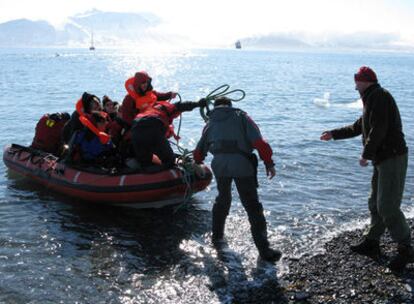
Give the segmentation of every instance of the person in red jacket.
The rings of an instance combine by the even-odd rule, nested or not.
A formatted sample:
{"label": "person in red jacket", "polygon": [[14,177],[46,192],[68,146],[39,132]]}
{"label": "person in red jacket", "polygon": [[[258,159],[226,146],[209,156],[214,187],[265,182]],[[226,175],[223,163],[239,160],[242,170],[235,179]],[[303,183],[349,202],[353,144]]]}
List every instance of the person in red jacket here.
{"label": "person in red jacket", "polygon": [[175,163],[175,155],[168,140],[174,134],[172,126],[173,119],[177,117],[183,112],[192,110],[197,107],[202,107],[206,105],[206,101],[202,99],[197,102],[184,102],[170,103],[166,101],[157,101],[149,108],[143,112],[137,114],[133,122],[132,129],[132,142],[136,159],[142,167],[147,167],[152,165],[152,158],[154,153],[161,160],[163,169],[171,168]]}
{"label": "person in red jacket", "polygon": [[172,91],[165,93],[161,93],[154,90],[151,83],[152,79],[145,71],[141,71],[136,73],[133,77],[129,78],[125,83],[125,87],[128,93],[125,97],[122,104],[122,117],[124,121],[131,125],[136,115],[140,112],[145,111],[148,107],[152,105],[157,101],[164,101],[172,99],[176,97],[177,93]]}
{"label": "person in red jacket", "polygon": [[61,152],[62,145],[62,141],[61,134],[65,124],[70,119],[70,115],[67,113],[54,113],[52,114],[47,114],[43,115],[39,121],[36,126],[35,133],[31,147],[37,149],[57,155]]}
{"label": "person in red jacket", "polygon": [[111,121],[112,121],[117,117],[119,105],[118,102],[114,101],[106,95],[104,95],[102,99],[103,111],[107,113]]}

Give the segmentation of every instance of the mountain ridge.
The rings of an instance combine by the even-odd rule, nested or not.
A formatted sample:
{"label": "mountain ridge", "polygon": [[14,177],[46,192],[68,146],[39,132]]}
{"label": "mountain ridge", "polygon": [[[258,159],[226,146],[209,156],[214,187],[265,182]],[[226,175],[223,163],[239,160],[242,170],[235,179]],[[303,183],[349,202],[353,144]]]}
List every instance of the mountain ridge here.
{"label": "mountain ridge", "polygon": [[157,31],[157,26],[161,25],[161,18],[150,13],[131,13],[105,12],[94,10],[70,17],[62,26],[56,27],[46,21],[42,20],[35,21],[27,19],[18,19],[0,23],[0,47],[43,47],[66,46],[74,46],[83,47],[88,46],[93,32],[95,44],[105,47],[118,46],[129,44],[136,44],[151,41],[164,41],[167,43],[175,37],[165,35]]}

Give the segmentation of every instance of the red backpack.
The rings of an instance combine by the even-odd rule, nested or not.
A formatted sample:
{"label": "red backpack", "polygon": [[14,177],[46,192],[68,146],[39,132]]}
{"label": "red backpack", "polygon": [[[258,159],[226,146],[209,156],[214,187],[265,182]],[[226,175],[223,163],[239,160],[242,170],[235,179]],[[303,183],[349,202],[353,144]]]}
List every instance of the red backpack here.
{"label": "red backpack", "polygon": [[57,154],[60,148],[62,142],[61,138],[61,134],[64,126],[66,122],[70,119],[70,115],[67,113],[55,113],[51,114],[47,114],[43,115],[39,121],[36,126],[34,139],[31,145],[32,148],[37,149],[50,153]]}

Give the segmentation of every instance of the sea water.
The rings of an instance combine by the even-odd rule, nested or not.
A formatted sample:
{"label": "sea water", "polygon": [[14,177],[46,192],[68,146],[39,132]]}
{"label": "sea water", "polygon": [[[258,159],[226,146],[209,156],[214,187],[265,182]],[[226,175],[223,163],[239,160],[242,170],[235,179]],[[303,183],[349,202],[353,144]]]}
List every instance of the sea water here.
{"label": "sea water", "polygon": [[[402,209],[409,218],[414,215],[413,201],[414,169],[413,161],[414,139],[414,55],[398,53],[311,53],[232,50],[201,50],[148,53],[131,50],[27,49],[0,49],[0,145],[4,146],[11,143],[30,145],[37,120],[45,113],[63,111],[72,112],[76,102],[85,91],[101,96],[107,95],[121,103],[125,94],[124,81],[137,71],[145,70],[152,76],[154,88],[160,92],[172,90],[180,93],[183,100],[198,100],[222,84],[229,84],[232,89],[244,89],[247,98],[233,105],[244,109],[255,120],[274,151],[277,174],[273,180],[267,180],[263,164],[259,168],[259,194],[267,218],[270,243],[288,258],[323,252],[323,244],[342,231],[363,227],[368,219],[367,198],[370,188],[371,167],[361,168],[358,163],[361,147],[361,138],[342,141],[323,142],[318,139],[323,131],[352,123],[361,115],[362,107],[358,94],[354,89],[353,76],[360,65],[369,65],[377,72],[380,83],[392,93],[400,109],[410,157]],[[13,177],[2,162],[0,168],[0,303],[203,303],[230,302],[235,293],[260,286],[267,280],[279,277],[288,270],[283,260],[274,266],[258,262],[246,215],[234,189],[232,209],[226,223],[227,259],[220,259],[210,243],[211,209],[217,192],[214,180],[208,189],[194,196],[190,204],[176,208],[152,210],[136,210],[92,205],[52,193],[28,181]],[[183,115],[180,144],[190,150],[194,148],[205,124],[196,110]]]}

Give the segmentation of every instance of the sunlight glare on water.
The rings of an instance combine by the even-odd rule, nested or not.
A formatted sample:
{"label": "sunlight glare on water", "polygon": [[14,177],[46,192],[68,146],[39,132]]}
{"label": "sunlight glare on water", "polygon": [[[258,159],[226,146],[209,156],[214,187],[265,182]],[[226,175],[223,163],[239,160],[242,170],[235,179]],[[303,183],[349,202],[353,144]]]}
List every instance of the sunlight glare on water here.
{"label": "sunlight glare on water", "polygon": [[[318,139],[322,131],[352,123],[361,115],[362,104],[354,88],[353,75],[360,65],[370,65],[376,70],[381,84],[393,94],[399,106],[410,153],[403,209],[410,218],[414,215],[412,147],[414,140],[413,80],[414,58],[411,54],[380,54],[302,53],[219,50],[202,50],[149,53],[144,50],[98,50],[93,53],[86,50],[66,49],[0,49],[0,79],[2,119],[0,123],[0,146],[12,143],[30,144],[37,120],[46,112],[73,111],[76,102],[85,90],[98,96],[108,95],[121,103],[125,95],[124,81],[138,71],[146,70],[153,79],[153,87],[160,92],[172,90],[179,92],[184,100],[197,101],[222,84],[246,91],[246,99],[234,105],[247,111],[260,127],[263,135],[274,150],[277,175],[273,181],[267,180],[263,165],[259,166],[259,195],[264,206],[270,242],[288,257],[299,257],[306,253],[316,254],[322,251],[324,242],[343,231],[361,227],[368,222],[367,199],[372,168],[361,168],[358,164],[361,147],[360,138],[337,142],[322,142]],[[2,162],[0,169],[0,302],[13,303],[77,302],[88,303],[236,303],[240,294],[254,294],[255,290],[287,271],[283,260],[274,267],[260,262],[250,234],[248,220],[234,188],[232,208],[226,224],[227,249],[219,255],[210,244],[211,209],[217,193],[214,179],[208,190],[197,194],[187,208],[169,208],[154,210],[134,210],[90,205],[52,193],[27,181],[13,177]],[[205,123],[196,111],[182,115],[181,144],[189,149],[194,149]]]}

